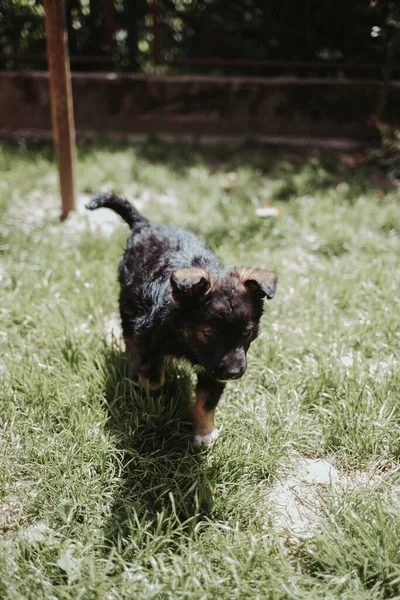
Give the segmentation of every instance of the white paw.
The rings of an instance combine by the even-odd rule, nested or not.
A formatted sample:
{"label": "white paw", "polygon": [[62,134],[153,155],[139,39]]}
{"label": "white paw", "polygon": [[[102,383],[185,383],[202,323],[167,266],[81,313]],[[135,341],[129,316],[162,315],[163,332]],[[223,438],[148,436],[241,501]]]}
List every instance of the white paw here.
{"label": "white paw", "polygon": [[194,437],[194,443],[199,446],[203,445],[207,447],[211,445],[217,438],[219,436],[220,430],[216,428],[212,431],[212,432],[203,436],[196,434]]}

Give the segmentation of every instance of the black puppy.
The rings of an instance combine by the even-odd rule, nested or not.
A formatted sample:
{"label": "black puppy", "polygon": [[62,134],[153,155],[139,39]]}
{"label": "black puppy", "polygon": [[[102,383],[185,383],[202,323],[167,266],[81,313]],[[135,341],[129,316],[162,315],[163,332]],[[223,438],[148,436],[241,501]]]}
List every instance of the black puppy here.
{"label": "black puppy", "polygon": [[119,266],[120,297],[119,301],[123,333],[128,356],[140,384],[155,391],[164,385],[164,358],[168,356],[184,358],[201,367],[198,376],[194,409],[195,439],[197,443],[210,444],[218,432],[214,426],[214,412],[227,380],[240,378],[246,370],[246,353],[251,342],[257,337],[260,317],[263,309],[263,298],[272,299],[275,294],[277,279],[273,272],[249,267],[226,268],[212,251],[192,233],[172,226],[154,225],[136,211],[128,201],[113,194],[101,194],[90,201],[86,208],[93,210],[103,207],[114,209],[128,224],[133,232]]}

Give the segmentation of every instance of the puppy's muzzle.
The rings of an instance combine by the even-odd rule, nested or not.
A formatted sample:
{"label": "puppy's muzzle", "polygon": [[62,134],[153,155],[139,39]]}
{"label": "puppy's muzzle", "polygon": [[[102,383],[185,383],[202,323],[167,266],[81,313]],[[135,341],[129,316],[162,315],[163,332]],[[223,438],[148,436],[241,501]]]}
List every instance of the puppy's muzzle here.
{"label": "puppy's muzzle", "polygon": [[212,370],[212,374],[217,380],[223,381],[239,379],[245,373],[247,365],[246,356],[244,349],[238,349],[226,355],[219,365]]}

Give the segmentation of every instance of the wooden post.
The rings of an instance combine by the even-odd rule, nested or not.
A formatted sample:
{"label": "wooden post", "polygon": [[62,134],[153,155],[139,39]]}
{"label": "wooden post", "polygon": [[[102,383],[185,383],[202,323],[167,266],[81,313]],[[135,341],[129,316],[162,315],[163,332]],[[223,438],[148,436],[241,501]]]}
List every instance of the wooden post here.
{"label": "wooden post", "polygon": [[76,205],[75,196],[75,133],[70,68],[68,52],[68,36],[65,24],[64,13],[64,0],[44,0],[47,47],[47,54],[50,84],[50,94],[52,118],[53,137],[56,149],[62,202],[62,211],[61,218],[65,219],[71,211],[75,210]]}
{"label": "wooden post", "polygon": [[158,36],[159,30],[159,12],[158,7],[157,0],[152,0],[152,7],[153,19],[152,24],[153,42],[152,46],[153,54],[153,65],[157,65],[160,63],[159,50],[159,40]]}

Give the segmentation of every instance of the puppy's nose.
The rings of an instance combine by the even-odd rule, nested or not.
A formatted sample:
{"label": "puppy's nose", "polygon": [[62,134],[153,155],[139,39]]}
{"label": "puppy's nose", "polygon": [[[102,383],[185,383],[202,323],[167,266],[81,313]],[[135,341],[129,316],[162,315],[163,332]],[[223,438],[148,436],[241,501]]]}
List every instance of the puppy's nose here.
{"label": "puppy's nose", "polygon": [[226,369],[224,373],[224,379],[237,379],[241,377],[244,374],[245,370],[245,366],[232,366],[228,368],[230,369]]}

